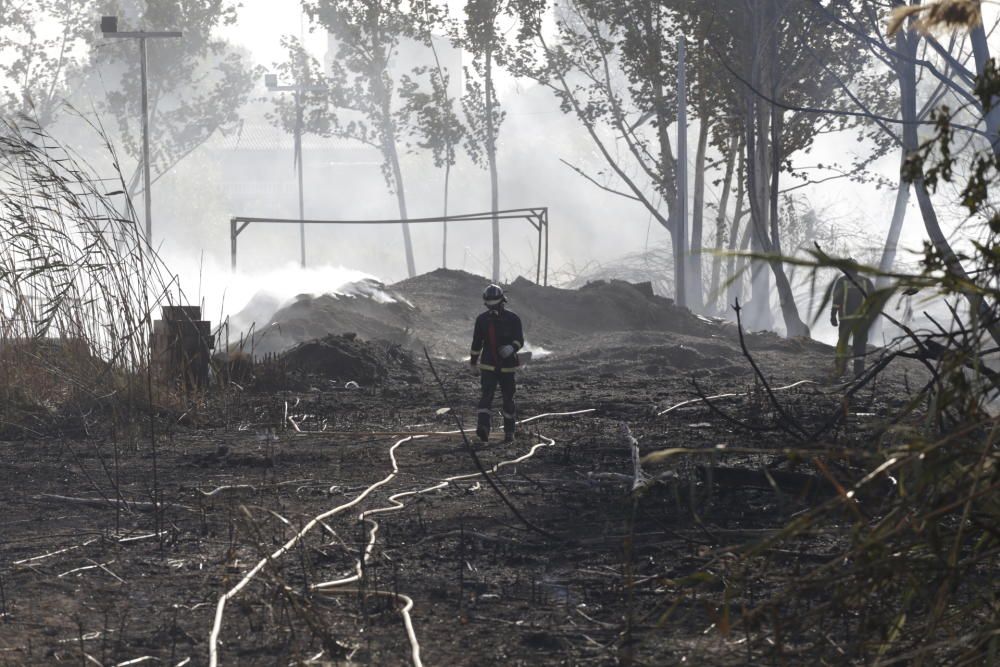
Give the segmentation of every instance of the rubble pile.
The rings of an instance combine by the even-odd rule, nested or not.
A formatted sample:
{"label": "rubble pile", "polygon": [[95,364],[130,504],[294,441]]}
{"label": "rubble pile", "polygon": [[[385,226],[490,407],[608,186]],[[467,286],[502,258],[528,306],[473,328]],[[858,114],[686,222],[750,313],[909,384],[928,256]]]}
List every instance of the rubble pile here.
{"label": "rubble pile", "polygon": [[289,374],[303,378],[315,378],[341,385],[353,382],[363,386],[381,383],[390,377],[407,382],[416,382],[420,380],[420,372],[410,351],[395,343],[384,341],[368,341],[359,339],[354,333],[329,335],[297,344],[279,357]]}

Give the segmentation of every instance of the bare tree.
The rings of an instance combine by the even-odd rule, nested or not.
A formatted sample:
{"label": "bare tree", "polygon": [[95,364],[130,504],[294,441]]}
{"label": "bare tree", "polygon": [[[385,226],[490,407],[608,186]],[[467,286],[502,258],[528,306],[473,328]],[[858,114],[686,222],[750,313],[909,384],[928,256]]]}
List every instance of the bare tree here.
{"label": "bare tree", "polygon": [[413,86],[413,78],[394,69],[394,56],[402,40],[417,39],[429,32],[426,23],[433,14],[418,6],[397,0],[376,0],[360,3],[349,0],[303,0],[303,6],[310,20],[326,29],[337,42],[337,53],[327,77],[328,90],[324,104],[312,112],[326,124],[326,133],[370,145],[380,151],[383,159],[382,169],[387,185],[395,195],[402,226],[406,264],[409,277],[417,274],[409,225],[404,221],[409,218],[400,152],[413,108],[398,102],[400,89]]}
{"label": "bare tree", "polygon": [[[522,58],[522,50],[539,26],[541,13],[545,6],[545,0],[467,0],[465,7],[466,20],[457,42],[472,55],[472,69],[466,69],[466,84],[462,102],[466,125],[465,143],[468,153],[475,163],[486,167],[490,177],[491,212],[499,211],[499,176],[497,164],[497,144],[501,125],[505,115],[500,106],[496,91],[496,67],[505,65],[514,70],[520,70],[516,63]],[[492,223],[492,278],[495,282],[500,280],[500,220],[494,216]]]}
{"label": "bare tree", "polygon": [[[911,185],[923,220],[925,230],[939,257],[954,280],[967,283],[971,278],[941,226],[919,153],[928,147],[920,144],[918,129],[923,125],[937,124],[929,116],[939,104],[950,99],[972,117],[968,125],[951,119],[950,126],[971,139],[984,141],[994,156],[1000,156],[1000,143],[997,139],[1000,126],[992,91],[979,89],[978,82],[987,79],[992,65],[978,2],[924,4],[917,0],[892,0],[892,17],[884,31],[880,23],[871,20],[881,8],[881,3],[865,1],[860,3],[861,15],[869,19],[860,25],[839,18],[836,22],[845,32],[864,45],[891,67],[899,88],[899,120],[881,116],[867,107],[855,96],[850,96],[862,113],[875,120],[878,127],[901,147],[903,156],[901,184],[897,199],[897,212],[905,195],[901,193]],[[949,45],[943,45],[928,29],[939,23],[967,26],[976,70],[969,70],[962,55],[956,55],[956,47],[961,43],[953,36]],[[887,271],[891,269],[902,221],[894,216],[879,267]],[[923,74],[936,80],[936,85],[922,106],[918,101],[918,81]],[[977,294],[968,294],[973,313],[988,307]],[[1000,329],[992,325],[990,334],[1000,341]],[[887,289],[888,281],[884,276],[876,287]],[[924,56],[920,57],[921,42],[927,46]]]}
{"label": "bare tree", "polygon": [[[429,32],[421,38],[433,55],[434,65],[426,70],[429,77],[430,91],[425,91],[418,82],[406,77],[399,93],[406,108],[404,116],[411,120],[413,140],[418,148],[429,151],[436,167],[444,169],[443,206],[443,216],[447,218],[449,211],[449,190],[451,171],[456,162],[458,150],[466,134],[466,129],[456,113],[456,101],[449,92],[452,74],[442,66],[435,43],[435,36]],[[442,267],[448,267],[448,221],[443,221],[442,226]],[[421,67],[417,73],[425,73]]]}
{"label": "bare tree", "polygon": [[[549,87],[559,99],[562,110],[578,118],[603,159],[613,183],[601,187],[641,204],[669,234],[673,245],[673,282],[677,303],[685,305],[685,269],[688,251],[680,225],[685,223],[676,213],[677,190],[676,177],[677,161],[668,129],[676,120],[674,38],[668,29],[672,24],[671,13],[660,3],[618,3],[607,0],[570,0],[556,14],[557,33],[555,41],[539,31],[537,37],[542,59],[521,71]],[[593,176],[583,175],[597,183]]]}

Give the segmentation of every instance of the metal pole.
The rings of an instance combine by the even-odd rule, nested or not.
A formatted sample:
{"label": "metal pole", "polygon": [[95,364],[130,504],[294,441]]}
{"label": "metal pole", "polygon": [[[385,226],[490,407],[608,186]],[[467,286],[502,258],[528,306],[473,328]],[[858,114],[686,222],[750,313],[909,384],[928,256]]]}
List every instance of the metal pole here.
{"label": "metal pole", "polygon": [[149,125],[147,79],[147,49],[146,38],[139,38],[140,45],[141,77],[141,103],[142,125],[142,153],[144,180],[144,199],[146,239],[147,243],[152,246],[151,190],[149,138]]}
{"label": "metal pole", "polygon": [[238,235],[237,226],[237,221],[235,218],[231,218],[231,270],[235,272],[237,264],[237,239]]}
{"label": "metal pole", "polygon": [[297,163],[298,179],[298,192],[300,231],[300,261],[302,269],[306,267],[305,225],[303,221],[304,217],[303,161],[302,144],[302,108],[301,91],[295,90],[296,115],[295,136],[295,151]]}
{"label": "metal pole", "polygon": [[542,235],[542,215],[539,211],[538,218],[538,246],[536,274],[536,284],[540,284],[541,274],[542,252],[542,244],[543,240]]}
{"label": "metal pole", "polygon": [[545,235],[545,251],[544,274],[544,285],[548,287],[548,277],[549,255],[549,227],[548,208],[543,209],[544,213]]}

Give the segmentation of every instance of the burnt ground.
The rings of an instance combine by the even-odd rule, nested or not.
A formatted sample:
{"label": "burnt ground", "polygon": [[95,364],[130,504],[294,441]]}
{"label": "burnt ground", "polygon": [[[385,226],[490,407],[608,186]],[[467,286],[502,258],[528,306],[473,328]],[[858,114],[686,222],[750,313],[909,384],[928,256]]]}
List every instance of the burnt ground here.
{"label": "burnt ground", "polygon": [[[216,391],[182,414],[161,414],[150,437],[148,422],[89,439],[46,438],[0,443],[0,664],[120,664],[148,656],[163,664],[207,664],[217,602],[264,557],[266,566],[225,606],[218,643],[220,664],[412,664],[398,598],[376,592],[407,595],[424,665],[542,664],[816,664],[819,657],[838,662],[837,632],[826,645],[806,637],[777,648],[755,635],[719,632],[721,586],[701,591],[702,599],[678,596],[683,579],[788,521],[828,493],[815,469],[749,453],[727,454],[717,447],[764,448],[788,441],[738,347],[735,327],[693,319],[664,321],[654,312],[645,331],[615,332],[612,320],[571,338],[556,330],[549,337],[567,343],[550,356],[534,360],[518,375],[521,417],[592,409],[589,413],[540,419],[523,427],[516,445],[475,446],[488,469],[531,452],[534,456],[498,469],[493,478],[519,513],[546,534],[528,529],[478,476],[400,499],[402,509],[368,516],[379,525],[361,580],[329,593],[310,586],[352,575],[371,534],[359,513],[392,505],[390,495],[426,489],[451,476],[477,472],[470,455],[454,435],[431,435],[396,446],[397,474],[356,504],[314,526],[294,547],[272,559],[268,556],[318,515],[351,502],[393,471],[389,449],[402,438],[392,431],[421,433],[453,430],[452,413],[424,363],[385,376],[352,391],[318,376],[294,388]],[[896,364],[846,406],[827,378],[832,349],[761,334],[748,337],[748,345],[773,386],[815,380],[777,394],[791,417],[812,425],[845,408],[847,422],[821,437],[864,447],[868,435],[920,378],[914,368]],[[661,479],[635,501],[629,491],[634,468],[623,425],[638,439],[642,454],[673,446],[717,451],[713,457],[675,457],[644,471]],[[830,536],[819,536],[769,557],[756,595],[763,599],[799,561],[814,562],[831,551]],[[478,382],[450,350],[440,350],[437,364],[457,416],[471,424]],[[791,486],[779,489],[752,483],[727,484],[722,470],[709,480],[697,468],[709,460],[726,469],[787,471]],[[695,396],[693,381],[707,394],[744,393],[714,402],[724,415],[697,401],[658,417],[657,412]]]}

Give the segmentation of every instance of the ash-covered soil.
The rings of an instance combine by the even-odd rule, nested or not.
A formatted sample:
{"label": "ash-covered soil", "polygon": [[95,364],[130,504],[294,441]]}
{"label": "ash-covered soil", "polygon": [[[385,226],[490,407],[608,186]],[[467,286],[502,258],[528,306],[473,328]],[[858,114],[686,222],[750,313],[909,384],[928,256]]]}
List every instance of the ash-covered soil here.
{"label": "ash-covered soil", "polygon": [[[155,420],[112,430],[94,424],[92,438],[0,442],[0,664],[117,664],[142,658],[166,664],[208,664],[219,599],[264,564],[225,605],[217,638],[220,664],[413,664],[401,611],[406,597],[424,665],[735,664],[781,661],[765,644],[717,631],[716,599],[678,598],[679,583],[728,550],[766,535],[830,492],[808,466],[748,453],[727,455],[721,446],[754,450],[783,442],[781,419],[755,381],[733,325],[697,318],[635,285],[607,283],[572,292],[514,282],[510,307],[522,315],[529,343],[553,350],[519,372],[519,417],[591,410],[582,414],[544,417],[523,426],[516,445],[477,445],[475,450],[506,498],[536,530],[524,524],[484,481],[460,438],[445,433],[408,440],[396,433],[433,434],[473,422],[479,382],[461,361],[484,278],[441,271],[391,286],[406,314],[410,337],[430,346],[445,389],[439,388],[422,357],[368,360],[381,370],[347,391],[341,366],[320,369],[317,361],[336,354],[306,345],[295,354],[315,379],[329,374],[337,383],[309,382],[290,389],[229,386]],[[828,346],[754,333],[745,342],[773,387],[812,380],[778,392],[784,412],[803,423],[818,424],[838,411],[847,415],[836,433],[861,448],[921,375],[913,365],[895,364],[847,404],[827,376],[834,357]],[[625,427],[637,438],[641,454],[673,446],[717,452],[710,458],[677,457],[643,470],[658,479],[636,504],[629,492],[635,472]],[[763,578],[757,595],[762,597],[797,560],[812,562],[831,551],[830,536],[818,536],[791,552],[773,553],[772,584]],[[705,479],[704,463],[753,472],[769,464],[783,488]],[[786,665],[837,661],[836,644],[815,644],[781,656]],[[335,337],[326,346],[353,359],[363,357],[365,342]],[[361,559],[361,579],[330,590],[314,586],[354,575]],[[729,396],[660,413],[698,394]],[[303,528],[310,529],[285,552],[277,550]],[[310,338],[347,333],[333,328]]]}

